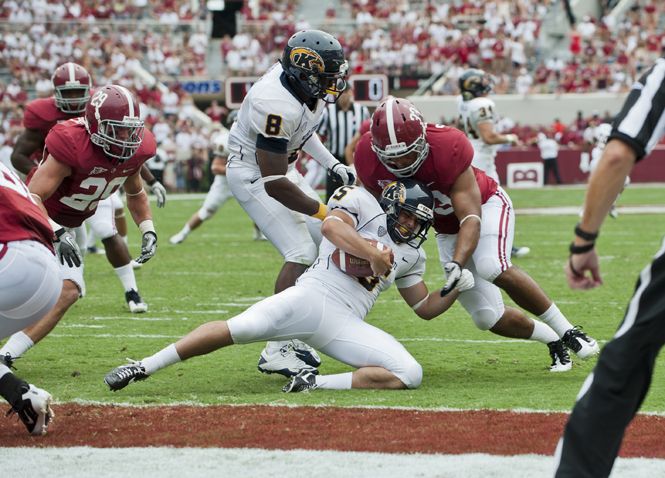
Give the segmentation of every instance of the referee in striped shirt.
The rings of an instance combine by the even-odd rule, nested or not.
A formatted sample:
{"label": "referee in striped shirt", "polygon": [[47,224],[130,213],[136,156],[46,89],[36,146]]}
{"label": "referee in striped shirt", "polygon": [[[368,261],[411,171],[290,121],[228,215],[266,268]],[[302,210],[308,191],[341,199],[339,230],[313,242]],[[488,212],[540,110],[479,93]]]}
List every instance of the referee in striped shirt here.
{"label": "referee in striped shirt", "polygon": [[[555,454],[555,478],[608,477],[618,453],[626,428],[640,407],[649,389],[657,356],[665,341],[665,239],[653,261],[642,270],[623,320],[613,338],[603,348],[596,366],[584,383]],[[624,181],[635,163],[647,156],[665,133],[665,58],[660,58],[634,85],[620,113],[615,119],[613,128],[599,163],[589,183],[582,220],[575,229],[575,236],[565,268],[568,284],[573,289],[589,289],[602,285],[595,241],[604,219],[624,186]]]}
{"label": "referee in striped shirt", "polygon": [[[347,165],[345,154],[345,148],[351,141],[360,128],[362,122],[370,118],[369,108],[353,102],[353,89],[349,85],[340,95],[336,103],[328,105],[323,114],[318,131],[319,136],[326,138],[325,144],[329,151],[343,164]],[[326,180],[326,204],[337,188],[345,185],[328,176]]]}

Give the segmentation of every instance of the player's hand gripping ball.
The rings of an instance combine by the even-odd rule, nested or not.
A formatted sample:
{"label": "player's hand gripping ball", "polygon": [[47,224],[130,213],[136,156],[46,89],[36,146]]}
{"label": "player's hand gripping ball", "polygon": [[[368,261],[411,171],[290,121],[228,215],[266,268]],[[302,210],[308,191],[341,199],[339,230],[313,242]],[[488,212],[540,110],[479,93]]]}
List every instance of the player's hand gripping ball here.
{"label": "player's hand gripping ball", "polygon": [[[343,252],[338,248],[332,253],[332,262],[345,273],[355,277],[370,277],[374,275],[371,265],[369,260],[363,259],[351,254]],[[383,250],[387,248],[384,244],[370,239],[366,239],[369,243],[378,249]],[[394,261],[394,255],[391,251],[390,258],[391,262]]]}

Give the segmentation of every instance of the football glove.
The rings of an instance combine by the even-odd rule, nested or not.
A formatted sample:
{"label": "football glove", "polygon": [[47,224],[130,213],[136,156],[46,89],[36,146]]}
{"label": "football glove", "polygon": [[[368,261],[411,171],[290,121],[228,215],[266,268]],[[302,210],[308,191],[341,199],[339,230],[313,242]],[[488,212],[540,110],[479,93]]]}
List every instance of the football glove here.
{"label": "football glove", "polygon": [[356,182],[356,175],[353,169],[340,163],[336,163],[332,168],[328,170],[328,175],[333,179],[347,186],[353,186]]}
{"label": "football glove", "polygon": [[164,207],[166,201],[166,197],[167,193],[165,187],[156,179],[154,179],[148,183],[150,186],[153,193],[156,197],[157,207],[160,208]]}
{"label": "football glove", "polygon": [[462,269],[461,265],[454,261],[450,261],[444,267],[444,272],[446,279],[446,285],[441,289],[440,293],[441,297],[445,297],[455,288],[461,292],[471,289],[475,284],[474,278],[472,273],[466,269]]}
{"label": "football glove", "polygon": [[66,260],[68,267],[80,267],[83,260],[79,247],[74,238],[74,237],[63,228],[61,228],[54,232],[57,239],[54,242],[54,246],[58,260],[64,265]]}
{"label": "football glove", "polygon": [[581,157],[579,166],[580,170],[584,173],[588,173],[590,170],[590,154],[588,153],[581,153]]}
{"label": "football glove", "polygon": [[141,254],[135,261],[140,264],[142,264],[146,262],[153,257],[156,251],[157,243],[157,237],[155,232],[148,231],[143,234],[142,241],[142,245]]}

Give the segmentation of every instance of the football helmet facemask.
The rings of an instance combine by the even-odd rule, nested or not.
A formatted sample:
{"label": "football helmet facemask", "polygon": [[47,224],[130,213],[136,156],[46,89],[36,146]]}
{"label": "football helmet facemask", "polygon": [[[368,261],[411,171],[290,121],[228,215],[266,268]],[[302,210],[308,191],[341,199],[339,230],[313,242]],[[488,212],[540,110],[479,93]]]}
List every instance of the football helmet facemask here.
{"label": "football helmet facemask", "polygon": [[[426,240],[428,231],[434,222],[433,210],[434,206],[434,197],[428,187],[420,181],[412,179],[401,179],[387,185],[381,193],[380,204],[387,216],[388,233],[395,243],[405,243],[417,249]],[[407,211],[416,216],[417,224],[415,230],[411,230],[398,221],[402,211]]]}
{"label": "football helmet facemask", "polygon": [[464,101],[468,101],[474,98],[488,93],[493,88],[491,77],[482,70],[478,69],[468,69],[459,77],[459,87]]}
{"label": "football helmet facemask", "polygon": [[84,112],[90,97],[91,78],[85,68],[73,62],[69,62],[57,67],[52,76],[52,84],[56,106],[64,113],[73,114],[79,114]]}
{"label": "football helmet facemask", "polygon": [[86,127],[94,144],[103,148],[106,155],[114,165],[122,163],[134,155],[140,147],[145,130],[144,122],[140,118],[138,101],[127,88],[117,85],[111,85],[97,89],[89,101],[85,111]]}
{"label": "football helmet facemask", "polygon": [[291,84],[310,98],[322,99],[328,103],[334,103],[340,94],[346,87],[345,79],[349,63],[345,60],[344,51],[338,40],[328,33],[317,30],[304,30],[294,34],[288,41],[284,49],[280,62]]}
{"label": "football helmet facemask", "polygon": [[[426,139],[426,124],[419,110],[410,101],[400,98],[389,98],[378,106],[371,119],[370,131],[372,138],[372,148],[386,168],[396,176],[401,178],[413,176],[426,159],[429,153],[429,145]],[[416,151],[417,153],[415,161],[410,165],[403,167],[398,167],[394,160]]]}

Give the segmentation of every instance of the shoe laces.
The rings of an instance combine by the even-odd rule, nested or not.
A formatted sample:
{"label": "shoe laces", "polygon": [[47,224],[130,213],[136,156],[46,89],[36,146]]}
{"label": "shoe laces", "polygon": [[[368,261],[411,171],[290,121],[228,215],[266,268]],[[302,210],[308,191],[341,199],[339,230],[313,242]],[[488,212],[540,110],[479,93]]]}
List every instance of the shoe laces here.
{"label": "shoe laces", "polygon": [[0,363],[4,363],[8,368],[12,369],[17,370],[13,365],[14,361],[21,358],[22,357],[12,357],[10,353],[8,351],[4,356],[0,357]]}
{"label": "shoe laces", "polygon": [[121,368],[117,373],[120,379],[135,377],[133,376],[140,374],[145,374],[145,370],[142,365],[140,361],[136,361],[128,358],[126,359],[132,363],[122,366]]}
{"label": "shoe laces", "polygon": [[553,361],[552,366],[557,365],[557,361],[561,364],[566,364],[570,361],[570,357],[568,352],[562,341],[560,340],[547,344],[550,350],[550,354]]}

